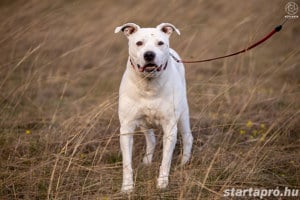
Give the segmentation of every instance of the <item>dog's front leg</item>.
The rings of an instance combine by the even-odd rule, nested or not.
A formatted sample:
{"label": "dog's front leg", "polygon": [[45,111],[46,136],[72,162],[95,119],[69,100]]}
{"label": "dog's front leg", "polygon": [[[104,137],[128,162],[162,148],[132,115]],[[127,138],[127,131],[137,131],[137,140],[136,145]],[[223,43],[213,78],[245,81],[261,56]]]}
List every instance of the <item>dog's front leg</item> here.
{"label": "dog's front leg", "polygon": [[176,142],[177,138],[177,124],[175,123],[168,123],[167,125],[163,125],[164,136],[163,139],[163,154],[162,163],[160,167],[160,170],[158,179],[157,188],[162,189],[167,187],[168,183],[168,179],[171,165],[172,157]]}
{"label": "dog's front leg", "polygon": [[132,191],[134,186],[133,184],[133,180],[132,161],[132,156],[133,136],[134,128],[133,126],[125,125],[121,125],[120,132],[120,144],[122,153],[123,169],[123,180],[122,187],[121,191],[127,193]]}

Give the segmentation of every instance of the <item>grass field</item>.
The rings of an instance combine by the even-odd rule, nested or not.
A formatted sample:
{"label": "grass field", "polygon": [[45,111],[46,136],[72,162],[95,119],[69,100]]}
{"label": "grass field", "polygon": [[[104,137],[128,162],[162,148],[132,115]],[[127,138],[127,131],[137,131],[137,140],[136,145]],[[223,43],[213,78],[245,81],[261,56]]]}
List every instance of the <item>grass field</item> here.
{"label": "grass field", "polygon": [[127,58],[127,40],[123,35],[113,33],[115,27],[127,22],[134,22],[144,27],[152,27],[164,22],[174,23],[181,32],[181,36],[171,36],[171,45],[184,59],[203,59],[226,54],[245,47],[261,38],[284,20],[286,1],[257,0],[249,1],[200,1],[171,0],[167,1],[102,1],[90,0],[54,1],[22,0],[14,1],[2,0],[0,4],[0,185],[0,199],[224,199],[223,190],[230,188],[252,188],[281,189],[285,187],[300,189],[300,87],[300,33],[299,18],[287,22],[282,31],[260,46],[242,55],[222,60],[199,64],[186,64],[186,74],[191,123],[194,140],[191,162],[184,167],[179,167],[182,143],[178,140],[172,163],[169,187],[165,190],[156,190],[156,180],[161,160],[162,133],[159,128],[156,133],[158,143],[152,166],[146,167],[141,162],[145,149],[145,139],[141,133],[136,133],[134,145],[134,168],[135,190],[129,197],[120,193],[122,174],[122,159],[119,146],[119,123],[117,113],[118,89]]}

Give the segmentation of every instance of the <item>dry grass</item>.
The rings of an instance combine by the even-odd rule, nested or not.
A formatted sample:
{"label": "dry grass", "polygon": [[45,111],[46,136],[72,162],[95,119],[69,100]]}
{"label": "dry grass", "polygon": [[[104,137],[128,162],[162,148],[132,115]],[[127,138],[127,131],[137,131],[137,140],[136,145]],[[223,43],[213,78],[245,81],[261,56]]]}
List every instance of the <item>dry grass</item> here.
{"label": "dry grass", "polygon": [[[122,169],[118,134],[117,103],[119,82],[124,69],[127,52],[126,39],[121,35],[112,34],[115,27],[129,21],[145,26],[155,26],[162,22],[173,22],[181,31],[183,35],[171,37],[172,46],[185,58],[206,58],[227,53],[246,46],[264,35],[280,22],[285,14],[284,9],[285,1],[217,1],[146,1],[92,1],[23,1],[1,1],[0,6],[0,111],[0,199],[119,199],[128,198],[120,193]],[[281,187],[300,188],[299,83],[300,71],[299,58],[300,30],[299,19],[287,22],[283,31],[260,47],[241,56],[203,64],[186,65],[186,73],[193,134],[195,138],[191,163],[183,168],[178,167],[181,145],[180,139],[174,155],[169,188],[163,191],[155,189],[156,179],[161,158],[161,130],[156,131],[159,143],[155,153],[154,162],[150,168],[140,164],[145,148],[143,135],[136,133],[134,148],[134,166],[136,188],[130,199],[221,199],[225,188],[272,188]]]}

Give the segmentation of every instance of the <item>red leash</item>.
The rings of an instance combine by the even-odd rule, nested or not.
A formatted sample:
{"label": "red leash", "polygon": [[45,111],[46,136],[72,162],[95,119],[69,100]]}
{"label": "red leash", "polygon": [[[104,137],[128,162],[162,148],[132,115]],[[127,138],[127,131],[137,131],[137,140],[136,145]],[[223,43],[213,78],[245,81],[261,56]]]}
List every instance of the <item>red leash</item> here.
{"label": "red leash", "polygon": [[276,33],[280,31],[282,28],[282,27],[287,20],[287,18],[282,24],[277,26],[268,34],[263,38],[257,42],[250,46],[244,49],[234,53],[223,56],[221,56],[213,58],[201,60],[191,61],[184,60],[180,60],[177,58],[172,54],[170,54],[171,56],[176,62],[181,63],[198,63],[211,61],[220,59],[237,55],[245,52],[259,45],[264,42]]}

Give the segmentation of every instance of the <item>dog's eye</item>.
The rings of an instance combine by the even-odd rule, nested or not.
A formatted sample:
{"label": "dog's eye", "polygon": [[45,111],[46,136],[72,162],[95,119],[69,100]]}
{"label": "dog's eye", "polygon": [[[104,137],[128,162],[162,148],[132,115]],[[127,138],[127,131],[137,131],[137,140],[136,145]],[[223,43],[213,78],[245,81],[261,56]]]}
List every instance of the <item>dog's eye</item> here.
{"label": "dog's eye", "polygon": [[164,42],[163,41],[159,41],[158,44],[160,46],[164,45]]}
{"label": "dog's eye", "polygon": [[142,46],[143,44],[143,42],[141,41],[139,41],[137,42],[136,43],[137,46]]}

